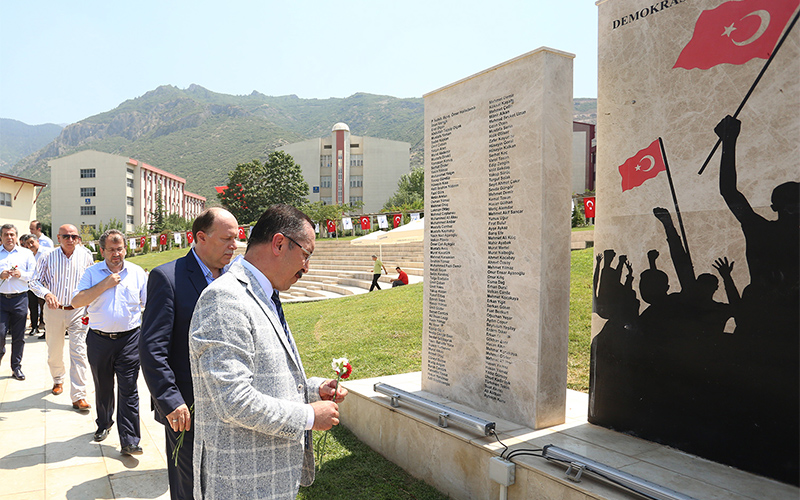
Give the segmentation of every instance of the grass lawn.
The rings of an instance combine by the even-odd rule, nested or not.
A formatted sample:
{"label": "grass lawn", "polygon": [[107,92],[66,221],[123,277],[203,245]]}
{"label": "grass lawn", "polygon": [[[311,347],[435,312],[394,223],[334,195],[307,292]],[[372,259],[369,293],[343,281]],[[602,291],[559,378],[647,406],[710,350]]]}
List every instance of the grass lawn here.
{"label": "grass lawn", "polygon": [[[373,293],[316,302],[288,304],[284,306],[287,321],[291,326],[308,375],[328,377],[334,376],[330,364],[333,357],[348,357],[354,369],[352,378],[359,379],[421,370],[423,283]],[[324,463],[313,486],[301,489],[298,498],[305,500],[328,499],[356,500],[389,499],[443,499],[447,497],[423,482],[415,479],[359,441],[351,432],[342,427],[333,430],[329,438]],[[568,388],[588,393],[590,339],[591,297],[593,248],[571,252],[570,318],[569,330]],[[187,249],[138,256],[129,260],[149,269],[185,254]]]}

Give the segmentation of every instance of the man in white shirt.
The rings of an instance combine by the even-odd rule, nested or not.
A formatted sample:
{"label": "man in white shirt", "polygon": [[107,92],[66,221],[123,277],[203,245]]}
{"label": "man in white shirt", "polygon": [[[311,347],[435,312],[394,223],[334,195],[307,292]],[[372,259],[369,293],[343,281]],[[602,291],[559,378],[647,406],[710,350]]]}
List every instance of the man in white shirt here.
{"label": "man in white shirt", "polygon": [[57,235],[60,246],[42,259],[37,268],[35,279],[29,283],[30,289],[39,297],[45,299],[44,319],[52,333],[46,337],[48,349],[48,363],[54,382],[52,393],[59,396],[63,391],[63,384],[66,373],[63,357],[64,336],[59,333],[67,331],[69,335],[70,373],[71,397],[74,409],[87,413],[91,406],[86,400],[86,381],[89,367],[86,352],[86,341],[87,327],[82,321],[84,310],[70,305],[71,299],[85,270],[94,263],[88,251],[75,251],[79,246],[80,236],[76,227],[66,223],[59,228]]}
{"label": "man in white shirt", "polygon": [[97,430],[93,437],[98,442],[106,439],[113,424],[114,400],[114,379],[116,375],[118,398],[117,416],[121,453],[125,455],[137,455],[142,453],[140,442],[139,402],[137,380],[140,366],[138,346],[142,312],[146,302],[147,277],[143,269],[135,264],[125,261],[127,243],[123,234],[115,229],[109,229],[99,238],[100,250],[104,260],[88,268],[83,275],[72,300],[73,307],[88,306],[89,328],[86,341],[88,358],[96,389]]}
{"label": "man in white shirt", "polygon": [[5,224],[0,229],[0,237],[2,244],[0,251],[0,332],[2,336],[2,346],[0,346],[0,361],[5,354],[6,334],[10,333],[12,338],[11,357],[12,377],[21,381],[26,378],[21,369],[21,363],[24,347],[24,338],[28,304],[28,282],[33,276],[36,268],[33,254],[27,249],[21,247],[16,244],[17,234],[16,227],[12,224]]}
{"label": "man in white shirt", "polygon": [[53,241],[47,236],[43,233],[42,228],[42,224],[37,220],[35,220],[30,223],[29,229],[32,234],[37,238],[41,246],[53,249],[54,247]]}
{"label": "man in white shirt", "polygon": [[[37,297],[32,291],[28,290],[28,305],[30,318],[31,328],[29,335],[39,334],[41,326],[42,328],[40,339],[45,339],[43,312],[44,299]],[[30,250],[33,254],[35,258],[37,266],[44,257],[54,249],[41,246],[37,238],[31,234],[24,234],[20,239],[20,245]]]}

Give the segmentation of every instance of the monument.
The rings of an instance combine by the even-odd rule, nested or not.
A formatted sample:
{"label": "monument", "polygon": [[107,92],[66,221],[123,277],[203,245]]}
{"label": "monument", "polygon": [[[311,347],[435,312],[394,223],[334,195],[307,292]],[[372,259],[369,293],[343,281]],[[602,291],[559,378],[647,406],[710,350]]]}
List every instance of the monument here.
{"label": "monument", "polygon": [[596,261],[589,421],[759,474],[797,484],[800,430],[800,297],[798,293],[800,169],[800,33],[792,20],[797,18],[798,1],[753,1],[669,0],[655,3],[636,0],[599,1],[599,54]]}
{"label": "monument", "polygon": [[425,291],[422,366],[422,389],[536,429],[564,422],[569,305],[570,179],[572,131],[572,55],[548,48],[540,48],[425,95],[426,185]]}

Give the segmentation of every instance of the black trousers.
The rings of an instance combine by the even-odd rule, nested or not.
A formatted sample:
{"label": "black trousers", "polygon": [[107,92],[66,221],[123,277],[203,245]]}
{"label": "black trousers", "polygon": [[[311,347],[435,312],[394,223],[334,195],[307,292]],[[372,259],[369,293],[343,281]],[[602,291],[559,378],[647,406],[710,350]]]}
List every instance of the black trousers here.
{"label": "black trousers", "polygon": [[122,338],[113,339],[99,335],[94,329],[89,329],[86,342],[87,348],[87,356],[92,372],[96,393],[97,428],[102,429],[108,428],[113,424],[114,402],[114,381],[116,376],[117,388],[117,426],[121,446],[138,445],[140,441],[139,399],[137,385],[140,363],[138,351],[139,328]]}
{"label": "black trousers", "polygon": [[381,275],[380,273],[376,274],[373,274],[373,280],[371,286],[369,290],[371,292],[375,287],[379,290],[381,290],[380,285],[379,287],[378,281]]}
{"label": "black trousers", "polygon": [[0,295],[0,334],[2,334],[2,345],[0,348],[0,361],[6,353],[6,338],[7,334],[11,335],[11,369],[21,368],[21,364],[24,348],[24,343],[25,329],[27,317],[28,299],[27,292],[23,292],[15,295]]}
{"label": "black trousers", "polygon": [[174,432],[169,425],[165,425],[166,445],[166,454],[168,469],[168,477],[170,489],[170,496],[172,500],[182,500],[193,499],[193,453],[194,431],[194,422],[192,422],[192,430],[185,433],[183,443],[178,453],[178,462],[177,467],[172,456],[180,434],[179,432]]}
{"label": "black trousers", "polygon": [[[45,301],[37,296],[29,290],[27,293],[28,297],[28,308],[30,317],[31,327],[33,329],[37,329],[42,324],[44,324],[43,319],[42,308]],[[40,318],[42,319],[40,324]]]}

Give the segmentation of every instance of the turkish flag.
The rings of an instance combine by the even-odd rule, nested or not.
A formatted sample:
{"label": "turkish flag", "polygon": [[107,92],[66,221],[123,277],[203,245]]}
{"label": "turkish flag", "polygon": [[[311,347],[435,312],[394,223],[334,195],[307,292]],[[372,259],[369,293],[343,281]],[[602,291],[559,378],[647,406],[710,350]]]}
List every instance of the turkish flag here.
{"label": "turkish flag", "polygon": [[585,197],[584,200],[584,212],[586,218],[595,218],[595,197]]}
{"label": "turkish flag", "polygon": [[167,243],[167,237],[165,234],[161,234],[159,237],[159,241],[160,245],[166,245]]}
{"label": "turkish flag", "polygon": [[244,227],[242,226],[241,225],[238,229],[238,238],[241,239],[245,239],[246,237],[246,232]]}
{"label": "turkish flag", "polygon": [[327,227],[327,231],[330,233],[335,233],[336,231],[336,225],[335,221],[331,220],[327,220],[326,223]]}
{"label": "turkish flag", "polygon": [[622,192],[639,186],[647,180],[654,177],[659,173],[666,170],[666,165],[663,157],[658,138],[646,148],[638,152],[632,157],[626,160],[622,165],[618,167],[622,178]]}
{"label": "turkish flag", "polygon": [[140,239],[140,245],[139,245],[142,249],[145,245],[145,240],[146,242],[145,236],[142,236]]}
{"label": "turkish flag", "polygon": [[186,235],[188,244],[192,244],[193,242],[193,234],[191,231],[187,231]]}
{"label": "turkish flag", "polygon": [[402,221],[402,214],[395,214],[393,217],[393,228],[396,228],[400,226]]}
{"label": "turkish flag", "polygon": [[783,31],[800,2],[800,0],[737,0],[726,2],[711,10],[704,10],[697,20],[692,38],[682,51],[673,67],[708,69],[719,64],[742,64],[754,58],[768,59]]}
{"label": "turkish flag", "polygon": [[360,219],[361,229],[364,230],[369,230],[371,227],[371,222],[370,217],[366,216],[362,216]]}

